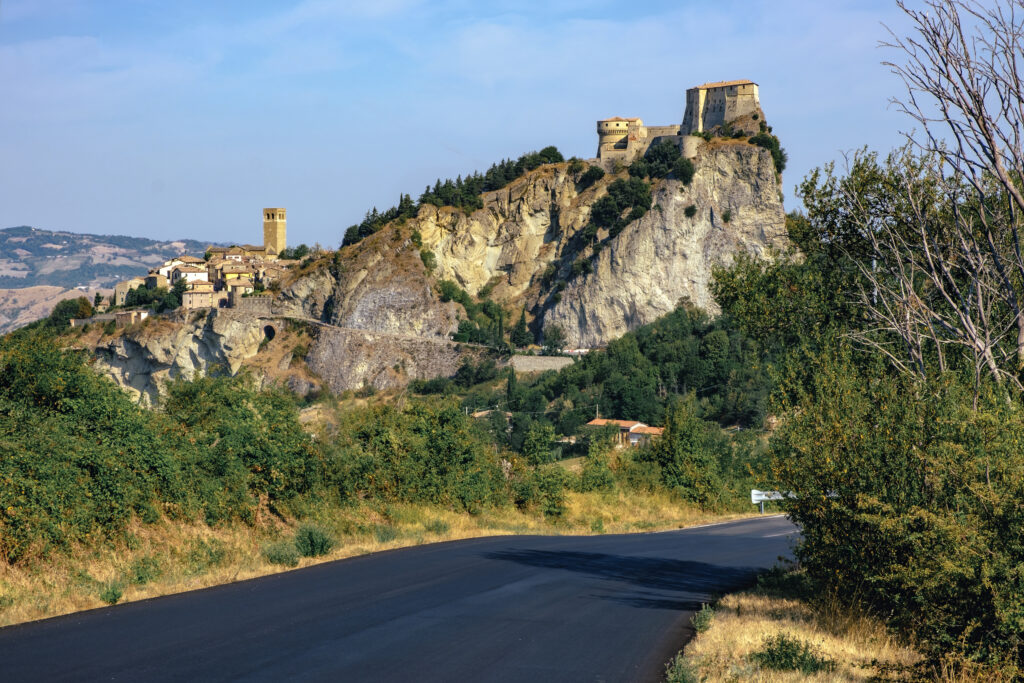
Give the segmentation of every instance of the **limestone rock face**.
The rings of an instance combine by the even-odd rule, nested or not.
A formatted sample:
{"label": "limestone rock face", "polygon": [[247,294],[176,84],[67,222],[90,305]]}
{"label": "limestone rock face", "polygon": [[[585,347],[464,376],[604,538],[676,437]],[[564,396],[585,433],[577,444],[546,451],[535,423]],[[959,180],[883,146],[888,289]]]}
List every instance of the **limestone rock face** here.
{"label": "limestone rock face", "polygon": [[260,321],[237,316],[224,311],[216,311],[207,318],[191,323],[173,323],[165,321],[101,341],[94,349],[95,358],[94,367],[110,377],[145,405],[153,405],[159,397],[161,384],[169,379],[202,375],[215,366],[225,367],[233,374],[239,371],[244,361],[256,355],[265,336],[263,326]]}
{"label": "limestone rock face", "polygon": [[295,279],[276,296],[272,305],[272,309],[275,314],[280,316],[300,318],[322,319],[335,285],[335,280],[326,267],[322,265],[309,273]]}
{"label": "limestone rock face", "polygon": [[602,194],[595,187],[578,194],[575,182],[563,164],[543,167],[513,182],[505,188],[484,195],[485,207],[468,216],[460,210],[449,207],[439,208],[428,206],[421,209],[415,225],[422,235],[423,242],[435,253],[438,261],[437,278],[455,281],[473,295],[495,278],[499,278],[492,295],[498,300],[514,300],[524,297],[548,264],[558,261],[576,233],[588,223],[589,204]]}
{"label": "limestone rock face", "polygon": [[372,386],[378,390],[402,388],[412,379],[423,379],[453,375],[467,353],[460,345],[450,342],[420,337],[402,337],[372,333],[354,329],[323,327],[319,331],[306,359],[309,368],[324,380],[333,392],[339,393],[346,390],[357,390],[365,386]]}
{"label": "limestone rock face", "polygon": [[[578,232],[589,223],[591,205],[605,194],[610,177],[581,192],[564,164],[543,167],[498,191],[485,194],[485,207],[469,216],[453,208],[423,207],[414,225],[438,259],[438,277],[454,280],[472,294],[491,282],[493,299],[532,311],[538,331],[550,324],[561,325],[571,346],[598,347],[665,314],[685,299],[713,313],[718,310],[708,290],[712,268],[731,263],[736,253],[743,251],[762,257],[786,246],[785,216],[774,166],[768,151],[739,141],[703,145],[694,161],[697,170],[690,186],[669,178],[654,182],[652,210],[608,241],[595,257]],[[572,264],[580,258],[591,260],[593,273],[573,275]],[[561,280],[565,290],[556,296],[549,288]],[[697,212],[691,219],[684,214],[690,204]]]}
{"label": "limestone rock face", "polygon": [[[601,346],[631,330],[648,323],[672,311],[683,300],[716,314],[718,309],[709,291],[712,271],[715,266],[731,264],[736,254],[742,252],[769,259],[771,250],[786,247],[785,217],[771,157],[763,150],[747,145],[730,145],[697,156],[696,173],[690,187],[675,180],[662,180],[653,191],[654,209],[622,231],[593,261],[593,271],[569,282],[558,303],[544,313],[544,325],[558,324],[565,330],[569,345],[584,348]],[[685,216],[686,207],[693,205],[698,210],[692,218]]]}

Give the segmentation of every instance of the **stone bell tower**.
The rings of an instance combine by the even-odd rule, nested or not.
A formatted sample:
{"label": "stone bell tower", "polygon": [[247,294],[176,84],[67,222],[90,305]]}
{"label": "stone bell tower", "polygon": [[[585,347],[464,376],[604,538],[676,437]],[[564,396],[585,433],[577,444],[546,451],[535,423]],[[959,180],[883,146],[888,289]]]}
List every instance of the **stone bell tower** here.
{"label": "stone bell tower", "polygon": [[272,249],[275,254],[279,254],[286,249],[286,208],[263,208],[263,224],[264,246],[268,251]]}

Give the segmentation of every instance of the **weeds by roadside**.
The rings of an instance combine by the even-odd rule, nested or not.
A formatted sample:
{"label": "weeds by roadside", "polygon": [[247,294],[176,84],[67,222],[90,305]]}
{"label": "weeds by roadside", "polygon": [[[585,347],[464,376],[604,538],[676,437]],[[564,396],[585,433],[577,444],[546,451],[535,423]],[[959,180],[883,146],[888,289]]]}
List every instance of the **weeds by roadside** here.
{"label": "weeds by roadside", "polygon": [[691,620],[697,636],[666,667],[665,679],[671,683],[754,680],[765,683],[796,681],[835,681],[906,680],[916,679],[921,656],[912,649],[896,641],[880,622],[848,608],[835,599],[813,594],[803,572],[780,568],[761,576],[755,588],[725,596],[712,606],[705,605]]}

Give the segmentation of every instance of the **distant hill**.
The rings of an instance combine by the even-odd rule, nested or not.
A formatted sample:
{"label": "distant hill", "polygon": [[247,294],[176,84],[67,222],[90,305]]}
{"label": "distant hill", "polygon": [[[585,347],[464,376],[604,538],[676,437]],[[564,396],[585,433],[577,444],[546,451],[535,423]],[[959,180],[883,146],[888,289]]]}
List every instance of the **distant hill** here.
{"label": "distant hill", "polygon": [[161,241],[129,236],[108,236],[45,230],[26,226],[0,229],[0,333],[4,333],[47,315],[57,302],[65,298],[84,295],[92,299],[96,291],[108,293],[117,282],[146,273],[148,269],[176,255],[187,254],[201,256],[209,243],[192,240]]}
{"label": "distant hill", "polygon": [[173,256],[185,253],[201,256],[209,244],[191,240],[161,241],[129,236],[108,236],[44,230],[25,226],[0,229],[0,289],[20,288],[45,285],[72,289],[79,287],[95,289],[112,287],[117,282],[142,273]]}

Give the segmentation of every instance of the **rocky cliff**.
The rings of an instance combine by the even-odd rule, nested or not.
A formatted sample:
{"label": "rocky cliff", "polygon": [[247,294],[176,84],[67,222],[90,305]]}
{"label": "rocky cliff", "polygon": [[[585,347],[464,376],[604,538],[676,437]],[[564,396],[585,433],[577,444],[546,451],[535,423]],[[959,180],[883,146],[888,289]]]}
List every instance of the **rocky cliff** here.
{"label": "rocky cliff", "polygon": [[[718,310],[709,290],[713,268],[730,264],[737,253],[746,252],[762,258],[786,246],[785,218],[774,166],[769,153],[750,145],[728,144],[699,155],[693,180],[689,187],[676,180],[663,180],[653,189],[654,209],[624,230],[592,259],[592,271],[569,282],[559,301],[543,314],[544,325],[558,324],[565,330],[571,346],[596,347],[667,314],[685,300],[712,313]],[[696,208],[692,218],[685,214],[689,206]]]}
{"label": "rocky cliff", "polygon": [[[390,224],[364,240],[293,269],[275,297],[270,315],[259,318],[222,310],[196,321],[166,321],[93,341],[99,367],[145,400],[154,400],[165,378],[191,375],[219,364],[232,372],[251,366],[265,381],[280,381],[305,391],[324,383],[336,392],[368,386],[384,389],[402,387],[411,379],[453,374],[463,359],[480,351],[449,341],[465,312],[455,301],[441,301],[437,281],[452,280],[473,295],[485,289],[512,316],[523,307],[536,331],[560,324],[572,346],[597,347],[669,312],[684,300],[712,311],[716,310],[708,289],[712,269],[744,251],[764,258],[786,245],[785,220],[777,175],[769,152],[741,141],[717,140],[703,146],[695,160],[695,174],[689,186],[670,178],[652,182],[653,208],[613,236],[604,230],[586,236],[592,207],[624,171],[584,188],[568,163],[546,165],[483,197],[484,207],[471,213],[449,207],[422,206],[416,217]],[[276,332],[304,325],[305,337],[276,338]],[[432,271],[424,263],[426,250],[437,260]]]}
{"label": "rocky cliff", "polygon": [[[485,196],[485,208],[470,215],[448,208],[423,207],[414,225],[438,258],[438,277],[454,280],[471,292],[496,281],[491,297],[514,306],[524,305],[534,316],[537,330],[558,323],[572,346],[596,347],[667,313],[684,300],[713,312],[717,310],[708,288],[713,267],[730,263],[741,250],[762,257],[786,245],[785,218],[777,175],[769,152],[743,142],[715,141],[703,147],[694,161],[696,171],[690,186],[671,178],[654,181],[652,209],[613,238],[601,231],[597,247],[581,244],[580,230],[589,223],[591,206],[605,193],[612,176],[581,192],[565,164],[546,166],[500,190]],[[572,264],[581,258],[590,262],[591,273],[573,274]],[[691,205],[694,216],[685,215]]]}

